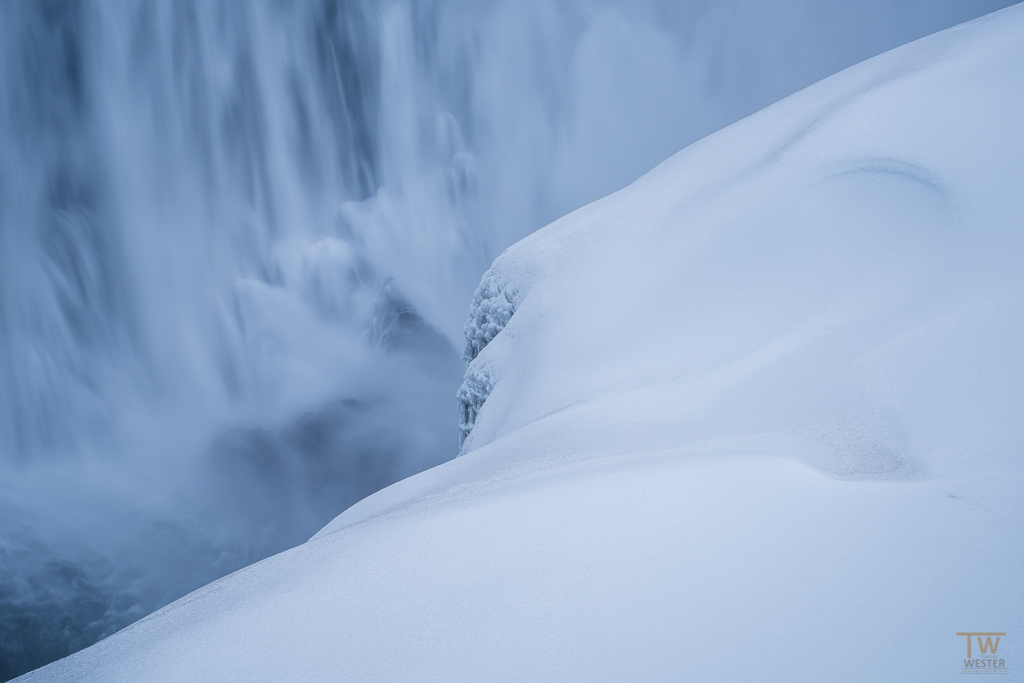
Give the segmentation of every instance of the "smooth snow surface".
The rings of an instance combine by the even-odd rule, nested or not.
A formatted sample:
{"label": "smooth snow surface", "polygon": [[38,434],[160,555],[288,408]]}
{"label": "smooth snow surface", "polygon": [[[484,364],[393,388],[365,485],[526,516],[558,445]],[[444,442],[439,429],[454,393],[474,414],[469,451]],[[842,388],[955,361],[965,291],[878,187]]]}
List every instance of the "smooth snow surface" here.
{"label": "smooth snow surface", "polygon": [[928,38],[851,68],[687,148],[623,191],[575,212],[510,248],[492,267],[486,297],[511,304],[495,335],[481,328],[468,374],[485,367],[489,394],[481,393],[462,457],[388,488],[348,510],[309,542],[203,588],[92,647],[25,677],[32,681],[446,681],[535,680],[934,681],[959,679],[965,653],[959,631],[1006,631],[999,653],[1013,678],[1024,675],[1024,475],[1024,268],[1024,8],[1018,6]]}

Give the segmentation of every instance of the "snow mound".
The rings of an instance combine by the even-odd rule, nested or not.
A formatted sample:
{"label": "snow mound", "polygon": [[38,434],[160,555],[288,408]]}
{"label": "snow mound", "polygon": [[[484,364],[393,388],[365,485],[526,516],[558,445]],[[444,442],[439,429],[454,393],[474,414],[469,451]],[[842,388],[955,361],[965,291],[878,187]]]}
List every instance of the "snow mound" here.
{"label": "snow mound", "polygon": [[305,544],[221,579],[76,655],[27,675],[26,681],[610,680],[861,681],[957,679],[965,665],[962,631],[1006,632],[999,654],[1018,675],[1024,618],[1024,500],[1024,354],[1024,230],[1024,129],[1024,7],[1017,6],[894,50],[827,79],[682,151],[629,187],[557,221],[505,252],[484,277],[467,326],[467,380],[461,392],[464,456],[385,489],[350,508]]}

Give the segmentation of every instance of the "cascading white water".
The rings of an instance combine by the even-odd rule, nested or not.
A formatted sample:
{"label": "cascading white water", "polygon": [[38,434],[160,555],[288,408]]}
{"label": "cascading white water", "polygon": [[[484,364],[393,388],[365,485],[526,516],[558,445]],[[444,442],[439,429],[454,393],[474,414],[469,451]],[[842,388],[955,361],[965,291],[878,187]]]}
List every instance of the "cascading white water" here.
{"label": "cascading white water", "polygon": [[461,379],[461,328],[479,276],[503,248],[560,215],[624,185],[688,143],[861,58],[1010,3],[998,0],[759,1],[492,0],[487,2],[142,0],[10,0],[0,13],[0,679],[89,644],[206,581],[302,540],[346,506],[383,485],[454,456],[459,445],[454,395]]}

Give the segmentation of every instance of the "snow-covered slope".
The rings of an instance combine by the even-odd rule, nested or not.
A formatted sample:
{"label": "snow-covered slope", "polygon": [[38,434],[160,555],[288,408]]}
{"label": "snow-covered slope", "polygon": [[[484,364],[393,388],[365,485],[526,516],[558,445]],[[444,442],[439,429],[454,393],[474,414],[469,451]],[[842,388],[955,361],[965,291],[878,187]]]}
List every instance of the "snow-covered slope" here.
{"label": "snow-covered slope", "polygon": [[885,54],[832,77],[686,149],[631,186],[560,220],[510,249],[493,265],[475,301],[463,401],[464,456],[373,495],[340,516],[310,542],[220,580],[88,649],[27,676],[28,681],[641,680],[824,681],[953,680],[965,665],[964,631],[1006,632],[998,651],[1012,675],[1024,675],[1024,267],[1024,8],[1018,6]]}

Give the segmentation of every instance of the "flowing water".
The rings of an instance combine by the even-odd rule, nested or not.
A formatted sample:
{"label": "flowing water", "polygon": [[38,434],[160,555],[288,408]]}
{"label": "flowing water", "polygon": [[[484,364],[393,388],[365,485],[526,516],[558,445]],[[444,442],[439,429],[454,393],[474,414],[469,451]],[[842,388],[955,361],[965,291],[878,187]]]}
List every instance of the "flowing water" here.
{"label": "flowing water", "polygon": [[483,1],[5,0],[0,6],[0,681],[88,645],[204,583],[304,540],[344,508],[381,487],[453,457],[459,446],[454,394],[461,380],[461,332],[472,292],[484,270],[502,249],[562,214],[623,186],[681,147],[845,66],[910,40],[1008,4],[993,0],[901,0]]}

